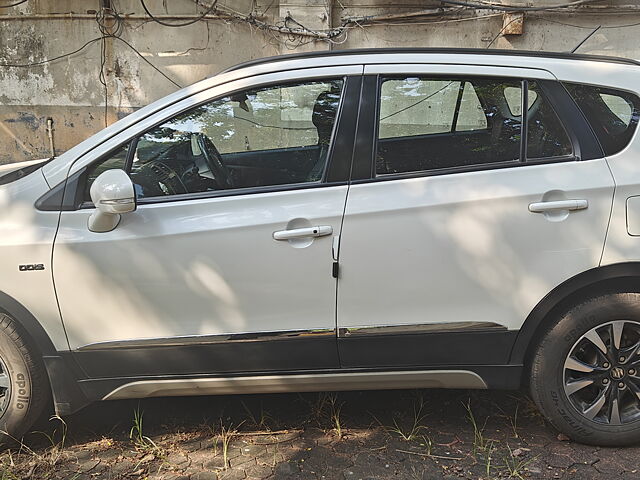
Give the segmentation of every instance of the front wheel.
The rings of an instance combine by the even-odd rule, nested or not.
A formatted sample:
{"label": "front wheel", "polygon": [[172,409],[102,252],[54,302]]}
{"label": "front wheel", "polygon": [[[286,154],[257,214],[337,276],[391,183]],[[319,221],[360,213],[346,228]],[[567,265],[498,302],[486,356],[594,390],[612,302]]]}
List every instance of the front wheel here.
{"label": "front wheel", "polygon": [[36,351],[18,325],[12,318],[0,312],[0,444],[5,444],[13,440],[19,440],[29,429],[42,413],[50,396],[50,391],[45,370],[41,359],[37,355]]}
{"label": "front wheel", "polygon": [[531,363],[531,394],[542,412],[556,428],[578,442],[605,446],[622,446],[640,442],[640,293],[616,293],[590,299],[572,309],[556,321],[540,342]]}

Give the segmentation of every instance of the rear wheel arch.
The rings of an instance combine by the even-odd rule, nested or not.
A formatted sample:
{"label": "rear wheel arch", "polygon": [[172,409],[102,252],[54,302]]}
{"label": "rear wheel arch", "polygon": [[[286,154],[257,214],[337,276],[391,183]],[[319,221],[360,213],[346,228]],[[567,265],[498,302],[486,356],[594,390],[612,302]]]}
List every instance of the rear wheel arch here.
{"label": "rear wheel arch", "polygon": [[598,267],[583,272],[563,282],[546,295],[529,314],[519,332],[510,355],[510,364],[529,364],[538,344],[545,333],[558,317],[588,298],[609,293],[640,292],[640,262],[628,262]]}

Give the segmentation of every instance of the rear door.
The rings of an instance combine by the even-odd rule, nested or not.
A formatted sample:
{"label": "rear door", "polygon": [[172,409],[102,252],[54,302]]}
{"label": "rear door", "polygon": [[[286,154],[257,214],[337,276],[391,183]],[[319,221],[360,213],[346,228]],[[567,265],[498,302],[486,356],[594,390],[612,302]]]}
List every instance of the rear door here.
{"label": "rear door", "polygon": [[340,273],[338,303],[339,350],[342,364],[347,367],[506,364],[515,334],[532,308],[553,288],[570,277],[599,264],[611,207],[614,184],[600,148],[576,107],[551,74],[542,70],[464,66],[392,66],[366,67],[364,102],[361,110],[353,182],[349,192],[340,245]]}

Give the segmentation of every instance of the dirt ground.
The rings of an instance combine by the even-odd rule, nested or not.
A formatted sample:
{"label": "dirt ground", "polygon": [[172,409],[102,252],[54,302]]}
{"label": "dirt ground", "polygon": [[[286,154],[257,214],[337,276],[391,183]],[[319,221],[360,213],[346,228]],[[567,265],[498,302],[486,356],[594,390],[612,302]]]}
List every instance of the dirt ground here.
{"label": "dirt ground", "polygon": [[294,394],[152,399],[140,401],[105,402],[94,405],[64,420],[54,419],[39,426],[19,444],[0,454],[0,479],[63,479],[67,480],[118,479],[213,480],[224,479],[337,479],[354,480],[393,479],[479,479],[502,478],[585,479],[640,478],[640,448],[610,449],[574,444],[545,423],[526,394],[514,392],[406,390],[399,391],[348,392],[333,394]]}

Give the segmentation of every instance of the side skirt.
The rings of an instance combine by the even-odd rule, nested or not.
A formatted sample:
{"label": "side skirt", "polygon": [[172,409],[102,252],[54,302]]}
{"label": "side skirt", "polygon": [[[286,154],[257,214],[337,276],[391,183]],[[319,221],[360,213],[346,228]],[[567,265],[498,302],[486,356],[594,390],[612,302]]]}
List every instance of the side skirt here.
{"label": "side skirt", "polygon": [[150,380],[136,381],[122,385],[106,395],[102,400],[171,396],[270,393],[351,390],[421,388],[443,388],[486,389],[487,385],[479,375],[471,371],[459,370],[433,370],[429,371],[373,372],[329,373],[252,376],[240,377]]}
{"label": "side skirt", "polygon": [[522,383],[523,365],[468,365],[440,366],[436,368],[376,369],[371,368],[310,370],[294,372],[274,372],[267,374],[247,373],[208,375],[189,375],[117,377],[95,379],[87,378],[78,368],[69,352],[59,352],[59,356],[49,356],[44,359],[51,382],[56,412],[60,415],[69,415],[96,401],[104,400],[169,396],[218,395],[293,392],[441,388],[480,389],[519,389]]}

